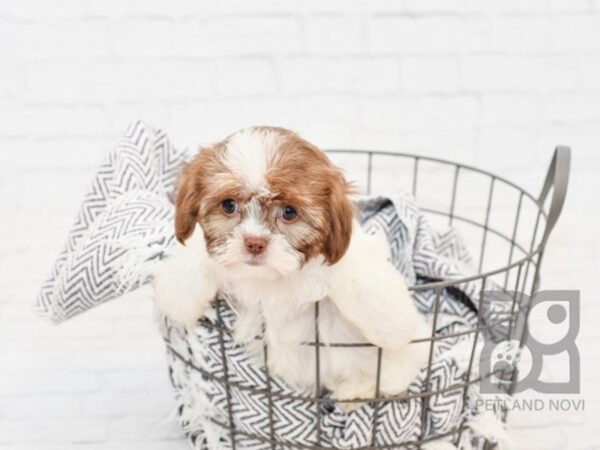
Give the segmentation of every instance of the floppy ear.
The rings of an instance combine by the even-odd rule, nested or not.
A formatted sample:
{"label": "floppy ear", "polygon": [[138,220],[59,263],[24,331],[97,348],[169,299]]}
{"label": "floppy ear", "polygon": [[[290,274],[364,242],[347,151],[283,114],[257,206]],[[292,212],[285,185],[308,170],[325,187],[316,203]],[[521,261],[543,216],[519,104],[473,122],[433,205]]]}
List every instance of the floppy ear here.
{"label": "floppy ear", "polygon": [[193,233],[197,221],[199,204],[199,193],[194,178],[193,170],[191,165],[186,165],[181,173],[176,198],[175,223],[175,234],[177,239],[180,243],[184,244],[187,238]]}
{"label": "floppy ear", "polygon": [[225,148],[225,141],[214,144],[209,147],[201,148],[194,158],[184,166],[180,175],[176,199],[175,226],[175,234],[178,241],[184,244],[186,239],[191,236],[199,219],[200,209],[200,203],[205,193],[210,182],[207,178],[207,174],[214,173],[225,170],[219,156]]}
{"label": "floppy ear", "polygon": [[334,264],[340,260],[347,250],[351,240],[353,219],[355,212],[355,207],[348,197],[350,191],[349,186],[341,174],[335,177],[334,185],[329,194],[329,203],[327,206],[327,211],[329,231],[324,246],[324,255],[327,262],[330,265]]}

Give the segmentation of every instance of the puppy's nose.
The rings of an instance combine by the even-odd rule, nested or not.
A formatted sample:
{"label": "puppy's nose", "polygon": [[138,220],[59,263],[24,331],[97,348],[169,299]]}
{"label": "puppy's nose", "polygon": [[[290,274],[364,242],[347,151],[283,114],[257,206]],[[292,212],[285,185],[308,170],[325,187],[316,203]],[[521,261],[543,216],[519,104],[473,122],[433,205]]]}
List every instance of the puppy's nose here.
{"label": "puppy's nose", "polygon": [[256,256],[261,255],[265,251],[267,244],[267,239],[259,236],[246,236],[244,239],[244,244],[247,251],[251,254]]}

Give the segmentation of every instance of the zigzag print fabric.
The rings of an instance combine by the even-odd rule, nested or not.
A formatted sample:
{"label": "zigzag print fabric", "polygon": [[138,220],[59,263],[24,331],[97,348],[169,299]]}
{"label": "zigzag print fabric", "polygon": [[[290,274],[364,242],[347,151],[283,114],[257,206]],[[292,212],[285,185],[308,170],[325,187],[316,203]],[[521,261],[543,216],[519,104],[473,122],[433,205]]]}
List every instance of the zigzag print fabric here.
{"label": "zigzag print fabric", "polygon": [[172,240],[173,205],[168,199],[174,188],[177,175],[185,158],[185,153],[176,150],[164,132],[139,121],[130,125],[118,144],[107,156],[105,161],[98,170],[84,199],[63,251],[57,258],[50,276],[43,285],[35,305],[36,311],[56,322],[60,322],[129,291],[148,281],[151,266],[155,260],[161,256]]}

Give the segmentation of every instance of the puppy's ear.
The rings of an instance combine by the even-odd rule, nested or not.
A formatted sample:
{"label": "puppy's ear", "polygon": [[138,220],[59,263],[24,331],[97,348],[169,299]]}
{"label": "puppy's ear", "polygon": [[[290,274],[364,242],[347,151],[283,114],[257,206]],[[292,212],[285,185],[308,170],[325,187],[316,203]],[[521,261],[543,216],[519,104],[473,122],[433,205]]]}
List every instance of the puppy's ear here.
{"label": "puppy's ear", "polygon": [[180,243],[184,244],[187,239],[194,231],[198,216],[199,204],[199,190],[195,178],[196,174],[194,168],[194,162],[185,166],[180,176],[176,199],[175,222],[175,234],[177,239]]}
{"label": "puppy's ear", "polygon": [[189,238],[194,231],[200,215],[202,213],[200,204],[207,192],[208,187],[211,183],[210,178],[211,175],[225,170],[220,156],[225,148],[226,140],[205,148],[201,148],[196,155],[189,163],[184,166],[180,175],[176,199],[175,226],[175,233],[177,240],[183,244],[187,238]]}
{"label": "puppy's ear", "polygon": [[324,247],[324,255],[327,263],[330,265],[334,264],[340,260],[347,250],[350,243],[352,232],[352,226],[355,213],[355,208],[348,196],[351,191],[350,187],[344,178],[341,173],[336,173],[332,180],[332,187],[329,193],[329,201],[326,208],[328,223],[328,234],[325,240]]}

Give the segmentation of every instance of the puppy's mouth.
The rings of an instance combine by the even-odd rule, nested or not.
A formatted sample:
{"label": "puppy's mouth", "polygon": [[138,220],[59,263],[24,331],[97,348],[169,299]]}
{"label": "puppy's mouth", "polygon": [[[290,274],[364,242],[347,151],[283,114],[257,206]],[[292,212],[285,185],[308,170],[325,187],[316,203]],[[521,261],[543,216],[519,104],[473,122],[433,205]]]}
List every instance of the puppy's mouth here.
{"label": "puppy's mouth", "polygon": [[244,262],[246,265],[253,266],[261,266],[265,264],[265,259],[263,255],[255,256],[257,255],[247,255]]}

